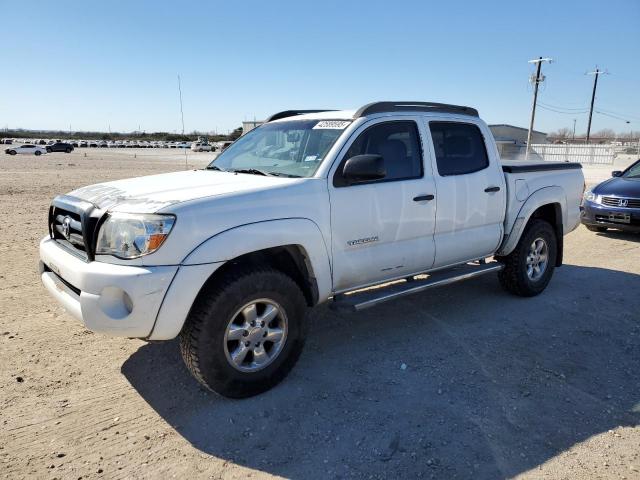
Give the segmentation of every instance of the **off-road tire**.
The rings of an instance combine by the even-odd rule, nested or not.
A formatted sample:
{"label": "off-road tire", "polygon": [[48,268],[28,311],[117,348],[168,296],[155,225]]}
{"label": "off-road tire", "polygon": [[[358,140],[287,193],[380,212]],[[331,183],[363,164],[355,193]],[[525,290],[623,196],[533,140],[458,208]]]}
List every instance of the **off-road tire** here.
{"label": "off-road tire", "polygon": [[[498,257],[496,259],[504,264],[504,268],[498,274],[499,280],[503,288],[515,295],[529,297],[540,294],[547,286],[553,274],[557,255],[557,243],[555,231],[548,222],[540,219],[532,219],[525,229],[516,247],[509,255]],[[530,246],[535,239],[540,237],[545,240],[548,250],[548,261],[542,277],[534,281],[528,277],[526,261]]]}
{"label": "off-road tire", "polygon": [[[234,269],[205,285],[195,301],[180,335],[180,348],[185,364],[194,377],[208,389],[226,397],[243,398],[259,394],[273,387],[286,377],[297,361],[302,351],[306,335],[306,325],[305,316],[307,308],[305,298],[298,284],[284,273],[270,267],[259,267]],[[277,357],[263,369],[253,372],[241,372],[230,364],[225,354],[224,337],[227,326],[236,311],[250,301],[258,298],[268,298],[278,303],[286,313],[288,325],[286,341]]]}
{"label": "off-road tire", "polygon": [[595,226],[589,225],[585,225],[586,228],[590,231],[594,232],[598,232],[602,233],[607,231],[608,229],[607,227]]}

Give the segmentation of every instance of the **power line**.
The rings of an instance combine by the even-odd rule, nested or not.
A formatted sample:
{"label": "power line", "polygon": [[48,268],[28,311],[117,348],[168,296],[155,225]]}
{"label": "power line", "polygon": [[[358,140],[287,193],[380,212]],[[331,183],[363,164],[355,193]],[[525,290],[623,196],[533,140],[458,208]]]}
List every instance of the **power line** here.
{"label": "power line", "polygon": [[614,115],[609,114],[601,111],[595,110],[594,109],[595,113],[597,113],[609,117],[623,121],[627,123],[631,123],[630,121],[625,118],[624,118]]}
{"label": "power line", "polygon": [[[548,104],[538,100],[538,106],[548,111],[551,111],[555,113],[571,115],[584,113],[588,113],[589,109],[585,107],[581,108],[564,107]],[[640,118],[636,117],[632,115],[624,114],[600,108],[599,108],[593,112],[627,122],[629,118],[640,121]]]}
{"label": "power line", "polygon": [[635,115],[619,113],[620,112],[615,112],[610,110],[599,107],[599,113],[604,112],[614,115],[618,115],[634,119],[640,121],[640,117],[635,116]]}
{"label": "power line", "polygon": [[588,111],[588,107],[582,107],[578,108],[570,107],[564,107],[553,105],[539,101],[538,103],[547,107],[559,110],[572,111]]}
{"label": "power line", "polygon": [[550,108],[542,104],[539,104],[539,107],[545,110],[554,112],[556,113],[570,115],[574,115],[582,113],[587,113],[588,109],[583,110],[579,111],[563,111],[557,110],[553,108]]}

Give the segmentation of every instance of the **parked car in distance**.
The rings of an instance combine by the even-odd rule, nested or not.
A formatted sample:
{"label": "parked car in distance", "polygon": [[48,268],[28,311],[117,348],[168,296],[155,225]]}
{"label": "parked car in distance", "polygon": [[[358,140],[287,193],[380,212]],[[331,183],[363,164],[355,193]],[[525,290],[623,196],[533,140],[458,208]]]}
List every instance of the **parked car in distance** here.
{"label": "parked car in distance", "polygon": [[605,232],[609,229],[613,229],[627,231],[640,232],[640,159],[623,171],[613,171],[611,178],[586,191],[584,195],[581,210],[581,221],[590,231]]}
{"label": "parked car in distance", "polygon": [[93,140],[89,140],[91,141],[88,141],[88,146],[92,148],[97,148],[98,146],[98,142]]}
{"label": "parked car in distance", "polygon": [[6,139],[3,139],[1,143],[9,145],[9,144],[13,144],[13,140],[8,138],[4,138]]}
{"label": "parked car in distance", "polygon": [[[393,299],[486,274],[497,274],[503,288],[516,295],[530,297],[543,292],[563,258],[563,237],[579,225],[584,182],[580,164],[565,162],[501,162],[492,132],[474,108],[413,101],[407,102],[376,102],[351,111],[282,111],[236,141],[205,168],[123,180],[79,188],[53,199],[48,218],[48,234],[40,243],[40,277],[48,292],[91,331],[157,341],[179,337],[183,360],[195,378],[207,388],[229,397],[247,397],[268,390],[284,378],[297,361],[305,341],[307,308],[331,301],[334,308],[359,311]],[[389,318],[409,336],[413,327]],[[500,301],[495,301],[496,316],[501,313]],[[390,347],[381,341],[378,354]],[[519,308],[536,308],[537,301]]]}
{"label": "parked car in distance", "polygon": [[88,147],[88,142],[85,140],[81,140],[78,142],[78,146],[81,148],[85,148]]}
{"label": "parked car in distance", "polygon": [[218,142],[217,146],[219,151],[221,152],[227,149],[233,142],[234,141],[220,141],[222,142]]}
{"label": "parked car in distance", "polygon": [[62,152],[71,153],[74,149],[73,145],[69,143],[61,142],[57,142],[46,146],[46,148],[47,152],[51,153],[52,152]]}
{"label": "parked car in distance", "polygon": [[10,155],[23,154],[33,154],[37,156],[47,153],[47,151],[45,147],[40,146],[32,144],[25,144],[16,147],[12,147],[5,149],[5,153]]}
{"label": "parked car in distance", "polygon": [[196,143],[192,143],[191,148],[192,151],[199,152],[210,152],[213,150],[213,146],[211,144],[198,142]]}

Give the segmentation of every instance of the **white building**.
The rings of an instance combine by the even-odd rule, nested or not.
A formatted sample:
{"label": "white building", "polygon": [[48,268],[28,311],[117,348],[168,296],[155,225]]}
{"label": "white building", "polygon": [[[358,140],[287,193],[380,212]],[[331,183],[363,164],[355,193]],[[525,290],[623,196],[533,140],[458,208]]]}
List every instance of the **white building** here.
{"label": "white building", "polygon": [[252,121],[243,121],[242,124],[242,128],[243,130],[242,135],[246,134],[247,133],[253,129],[263,124],[265,122],[263,121],[258,120],[254,120]]}

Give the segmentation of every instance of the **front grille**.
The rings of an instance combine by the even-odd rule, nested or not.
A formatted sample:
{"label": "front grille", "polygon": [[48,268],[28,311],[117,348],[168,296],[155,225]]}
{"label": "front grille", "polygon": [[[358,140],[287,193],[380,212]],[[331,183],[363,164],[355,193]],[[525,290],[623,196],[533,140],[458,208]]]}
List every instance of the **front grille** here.
{"label": "front grille", "polygon": [[95,231],[102,212],[96,209],[91,203],[70,196],[58,196],[54,200],[49,210],[49,230],[51,238],[71,252],[86,261],[92,261],[94,256],[92,250]]}
{"label": "front grille", "polygon": [[640,208],[640,199],[632,198],[616,197],[604,196],[601,201],[603,205],[614,207],[623,208]]}
{"label": "front grille", "polygon": [[60,208],[56,208],[53,217],[52,225],[54,232],[54,239],[58,240],[58,241],[71,244],[72,247],[86,252],[86,248],[84,242],[82,224],[80,215]]}

